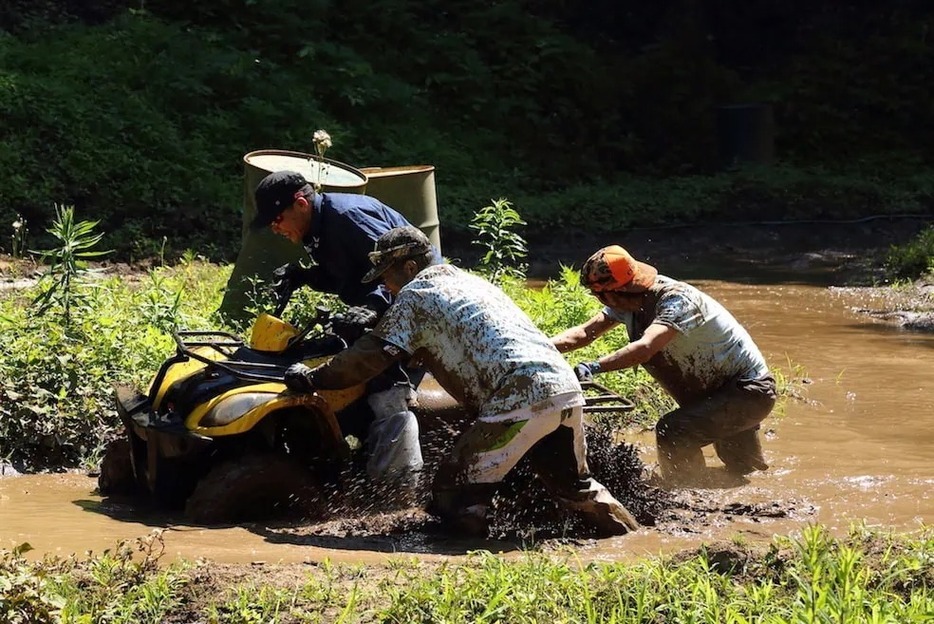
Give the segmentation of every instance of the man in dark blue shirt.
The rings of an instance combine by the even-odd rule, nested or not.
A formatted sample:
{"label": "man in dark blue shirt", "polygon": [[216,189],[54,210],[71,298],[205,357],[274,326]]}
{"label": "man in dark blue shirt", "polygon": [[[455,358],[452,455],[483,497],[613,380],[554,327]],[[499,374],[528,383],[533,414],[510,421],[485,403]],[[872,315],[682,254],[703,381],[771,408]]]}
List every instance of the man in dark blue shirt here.
{"label": "man in dark blue shirt", "polygon": [[390,304],[390,297],[382,285],[363,284],[361,280],[371,267],[368,257],[380,236],[392,228],[411,225],[401,214],[374,198],[365,195],[342,193],[317,193],[301,174],[293,171],[281,171],[270,174],[260,182],[255,191],[257,214],[252,225],[255,230],[270,226],[273,232],[303,246],[316,265],[306,268],[293,263],[277,270],[276,277],[294,287],[305,285],[316,291],[335,294],[349,306],[365,307],[380,316]]}
{"label": "man in dark blue shirt", "polygon": [[[314,264],[311,268],[291,263],[274,271],[277,293],[280,297],[303,285],[320,292],[334,294],[350,307],[341,317],[345,334],[350,333],[350,342],[376,323],[392,302],[392,296],[384,286],[361,281],[372,267],[368,256],[381,236],[393,228],[411,225],[401,214],[374,198],[365,195],[342,193],[318,193],[302,174],[294,171],[280,171],[269,174],[256,187],[254,195],[257,213],[252,225],[255,230],[269,226],[273,232],[305,247]],[[368,461],[367,472],[373,479],[411,490],[417,485],[417,474],[423,464],[418,438],[418,424],[408,405],[414,390],[404,369],[398,365],[370,382],[368,402],[375,416],[367,432]]]}

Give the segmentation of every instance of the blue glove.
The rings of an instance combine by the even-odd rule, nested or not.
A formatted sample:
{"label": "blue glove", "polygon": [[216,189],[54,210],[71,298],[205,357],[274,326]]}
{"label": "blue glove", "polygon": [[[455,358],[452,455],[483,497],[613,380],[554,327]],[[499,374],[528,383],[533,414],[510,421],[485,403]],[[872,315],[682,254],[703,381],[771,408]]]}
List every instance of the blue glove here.
{"label": "blue glove", "polygon": [[577,378],[580,382],[593,382],[593,376],[603,371],[598,361],[593,361],[588,363],[580,363],[574,367],[574,371]]}
{"label": "blue glove", "polygon": [[316,389],[312,378],[315,370],[302,363],[295,363],[288,367],[284,375],[284,382],[287,387],[292,390],[302,392],[312,392]]}

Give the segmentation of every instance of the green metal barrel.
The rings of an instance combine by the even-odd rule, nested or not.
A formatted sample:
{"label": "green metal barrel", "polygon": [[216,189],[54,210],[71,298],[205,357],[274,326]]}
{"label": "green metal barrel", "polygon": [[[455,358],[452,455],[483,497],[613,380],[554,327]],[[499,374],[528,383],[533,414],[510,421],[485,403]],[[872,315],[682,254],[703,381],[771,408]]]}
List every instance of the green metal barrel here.
{"label": "green metal barrel", "polygon": [[359,170],[367,176],[366,194],[377,199],[401,213],[414,225],[420,228],[437,248],[441,250],[439,213],[434,175],[435,167],[430,165],[411,165],[388,167],[366,167]]}

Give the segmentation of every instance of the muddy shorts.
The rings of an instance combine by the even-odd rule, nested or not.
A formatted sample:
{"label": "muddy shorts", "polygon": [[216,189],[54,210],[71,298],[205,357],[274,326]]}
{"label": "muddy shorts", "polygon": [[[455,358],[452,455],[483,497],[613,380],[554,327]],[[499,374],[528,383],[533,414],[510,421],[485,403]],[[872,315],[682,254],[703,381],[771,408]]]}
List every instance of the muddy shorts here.
{"label": "muddy shorts", "polygon": [[756,469],[763,470],[768,467],[763,458],[758,432],[759,424],[771,412],[776,400],[776,388],[774,379],[769,375],[754,379],[734,379],[702,400],[680,407],[662,417],[656,425],[656,435],[659,465],[663,476],[667,478],[704,469],[704,461],[701,448],[709,444],[714,444],[718,455],[731,471],[746,473]]}
{"label": "muddy shorts", "polygon": [[560,495],[574,497],[589,475],[586,459],[586,444],[583,430],[582,405],[573,405],[569,407],[558,404],[552,410],[522,410],[523,419],[510,419],[508,415],[501,415],[489,420],[479,419],[459,437],[451,453],[440,465],[433,484],[433,508],[442,515],[448,515],[475,504],[485,504],[492,496],[495,488],[525,455],[529,454],[536,471],[549,489]]}

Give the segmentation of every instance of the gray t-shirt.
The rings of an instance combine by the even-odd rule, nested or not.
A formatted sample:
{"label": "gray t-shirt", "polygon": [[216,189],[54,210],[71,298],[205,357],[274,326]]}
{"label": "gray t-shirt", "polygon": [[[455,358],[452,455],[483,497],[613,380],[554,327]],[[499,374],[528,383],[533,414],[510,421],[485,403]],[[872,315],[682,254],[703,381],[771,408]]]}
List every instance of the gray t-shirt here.
{"label": "gray t-shirt", "polygon": [[680,333],[643,366],[680,404],[697,399],[722,386],[732,379],[753,379],[768,375],[768,367],[759,349],[745,328],[717,301],[691,285],[659,275],[647,298],[647,304],[642,311],[636,313],[621,311],[605,307],[604,312],[609,318],[625,324],[631,341],[639,339],[651,323],[660,323],[676,330]]}
{"label": "gray t-shirt", "polygon": [[414,362],[426,366],[446,390],[479,417],[490,417],[533,405],[567,392],[581,392],[581,387],[572,370],[548,338],[508,296],[485,280],[449,265],[435,265],[424,269],[404,287],[374,330],[375,335],[411,354]]}

